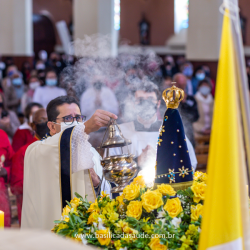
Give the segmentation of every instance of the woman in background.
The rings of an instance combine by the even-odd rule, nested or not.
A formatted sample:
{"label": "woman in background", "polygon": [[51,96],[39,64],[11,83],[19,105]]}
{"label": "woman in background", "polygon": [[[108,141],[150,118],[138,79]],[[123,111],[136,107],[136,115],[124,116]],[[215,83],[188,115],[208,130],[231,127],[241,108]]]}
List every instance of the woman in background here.
{"label": "woman in background", "polygon": [[25,110],[25,109],[29,103],[33,102],[33,98],[34,94],[36,88],[40,87],[40,82],[37,76],[31,76],[29,80],[28,81],[28,89],[26,93],[24,93],[21,99],[21,107],[23,114]]}
{"label": "woman in background", "polygon": [[20,123],[16,114],[12,111],[8,110],[5,104],[5,100],[3,95],[4,94],[0,93],[0,129],[4,130],[7,134],[11,142],[13,137],[16,131],[20,125]]}
{"label": "woman in background", "polygon": [[193,123],[194,132],[196,136],[200,135],[201,134],[210,134],[211,132],[211,127],[213,112],[214,101],[213,97],[211,93],[212,89],[212,85],[209,79],[207,78],[206,78],[198,83],[198,90],[195,96],[196,101],[198,106],[199,118],[197,122]]}
{"label": "woman in background", "polygon": [[7,186],[6,186],[9,182],[10,170],[11,164],[11,160],[14,154],[13,150],[11,146],[7,135],[4,131],[0,129],[0,208],[4,213],[4,223],[5,227],[10,227],[11,223],[11,219],[10,206],[8,193]]}

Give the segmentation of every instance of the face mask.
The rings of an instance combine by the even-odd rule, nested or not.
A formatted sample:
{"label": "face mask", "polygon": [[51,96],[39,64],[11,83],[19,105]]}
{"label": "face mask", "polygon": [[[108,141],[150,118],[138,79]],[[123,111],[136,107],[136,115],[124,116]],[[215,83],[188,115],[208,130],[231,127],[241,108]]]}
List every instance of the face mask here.
{"label": "face mask", "polygon": [[29,88],[33,90],[37,89],[36,88],[40,86],[40,83],[38,82],[32,82],[29,84]]}
{"label": "face mask", "polygon": [[22,79],[20,78],[14,78],[12,81],[13,85],[18,86],[22,85]]}
{"label": "face mask", "polygon": [[199,88],[199,92],[204,95],[206,96],[206,95],[210,94],[211,90],[209,87],[205,86],[202,86]]}
{"label": "face mask", "polygon": [[43,64],[37,64],[36,67],[37,70],[44,70],[45,69],[45,65]]}
{"label": "face mask", "polygon": [[46,79],[46,85],[49,86],[56,86],[57,84],[57,79]]}
{"label": "face mask", "polygon": [[183,70],[183,74],[188,77],[192,76],[193,72],[193,71],[192,67],[185,67]]}
{"label": "face mask", "polygon": [[136,105],[136,108],[138,116],[142,118],[143,120],[147,120],[151,118],[156,114],[157,108],[157,104],[156,104],[151,101],[145,100],[141,100],[139,104]]}
{"label": "face mask", "polygon": [[199,80],[200,81],[205,79],[205,73],[197,73],[196,76],[197,80]]}
{"label": "face mask", "polygon": [[54,124],[61,125],[61,132],[68,128],[82,124],[77,122],[78,121],[74,121],[72,124],[68,125],[67,125],[63,122],[59,123],[61,124],[53,122],[56,123]]}
{"label": "face mask", "polygon": [[42,123],[36,124],[36,132],[39,137],[42,138],[48,133],[49,133],[49,129],[47,125],[47,122]]}
{"label": "face mask", "polygon": [[68,128],[79,125],[80,124],[82,124],[77,122],[78,121],[74,121],[71,125],[67,125],[63,122],[59,125],[61,125],[61,131],[62,131]]}

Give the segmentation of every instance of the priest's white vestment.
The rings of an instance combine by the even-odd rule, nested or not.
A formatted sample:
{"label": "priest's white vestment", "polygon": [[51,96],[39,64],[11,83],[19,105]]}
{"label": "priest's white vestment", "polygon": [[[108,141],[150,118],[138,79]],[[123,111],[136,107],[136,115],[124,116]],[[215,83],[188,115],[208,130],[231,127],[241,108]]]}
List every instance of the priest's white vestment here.
{"label": "priest's white vestment", "polygon": [[24,162],[23,206],[22,211],[21,228],[37,228],[49,230],[53,228],[54,224],[53,221],[60,219],[63,208],[66,204],[65,200],[73,199],[75,191],[84,197],[87,195],[88,202],[96,200],[95,192],[89,170],[92,167],[97,173],[100,168],[100,156],[91,145],[88,141],[88,135],[84,132],[85,126],[83,124],[68,128],[54,136],[48,137],[43,140],[35,142],[29,146],[26,152]]}

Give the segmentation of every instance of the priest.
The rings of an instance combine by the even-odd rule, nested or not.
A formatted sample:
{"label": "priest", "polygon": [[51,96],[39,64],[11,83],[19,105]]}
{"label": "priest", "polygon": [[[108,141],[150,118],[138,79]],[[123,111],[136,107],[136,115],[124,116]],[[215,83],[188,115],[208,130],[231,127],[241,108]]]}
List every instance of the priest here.
{"label": "priest", "polygon": [[[138,165],[139,169],[144,171],[142,173],[147,184],[150,185],[149,183],[153,183],[155,172],[154,168],[155,164],[156,156],[156,149],[158,142],[159,130],[163,122],[158,120],[157,119],[157,110],[160,106],[160,94],[157,86],[152,82],[147,79],[143,79],[141,84],[137,86],[136,90],[134,92],[134,109],[137,114],[136,118],[132,122],[120,124],[120,128],[125,138],[129,138],[133,143],[129,146],[130,152],[134,154],[136,158]],[[195,169],[197,164],[197,161],[193,147],[191,143],[187,137],[185,137],[188,149],[192,167]],[[120,148],[111,148],[110,151],[110,155],[117,155],[121,154]],[[125,146],[124,152],[127,153]]]}
{"label": "priest", "polygon": [[100,155],[93,149],[88,141],[88,134],[97,130],[101,127],[106,126],[111,118],[117,119],[116,115],[106,111],[101,110],[97,110],[91,118],[83,124],[85,117],[81,115],[80,106],[77,100],[73,97],[66,96],[62,96],[53,100],[48,104],[47,109],[48,121],[47,125],[50,131],[43,140],[35,142],[29,146],[25,154],[24,167],[23,199],[22,218],[21,228],[37,228],[49,230],[53,227],[53,221],[60,218],[63,208],[67,205],[66,201],[70,201],[74,197],[74,193],[77,192],[83,196],[87,196],[88,200],[94,202],[95,198],[95,187],[97,190],[100,184],[100,179],[95,172],[96,165],[100,163]]}

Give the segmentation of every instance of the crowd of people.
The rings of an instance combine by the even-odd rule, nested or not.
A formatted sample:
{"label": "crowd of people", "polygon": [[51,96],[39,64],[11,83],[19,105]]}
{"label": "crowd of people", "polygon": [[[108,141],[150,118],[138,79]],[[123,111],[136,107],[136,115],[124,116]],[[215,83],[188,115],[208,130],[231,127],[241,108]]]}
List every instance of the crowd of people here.
{"label": "crowd of people", "polygon": [[[7,184],[10,183],[11,191],[17,198],[19,224],[21,220],[22,194],[24,157],[26,149],[31,143],[44,137],[48,132],[47,124],[48,118],[45,111],[49,102],[59,96],[73,96],[80,103],[82,115],[88,120],[98,109],[106,110],[118,116],[118,121],[125,135],[134,142],[131,149],[135,155],[139,167],[143,170],[145,164],[152,161],[156,154],[156,142],[162,119],[166,110],[166,106],[161,97],[163,90],[174,84],[185,91],[185,96],[180,104],[179,109],[184,125],[192,165],[194,169],[197,163],[194,152],[195,136],[202,135],[209,135],[211,131],[212,116],[213,112],[215,82],[210,76],[210,69],[204,64],[193,70],[193,64],[187,61],[183,56],[178,57],[166,56],[161,59],[151,53],[131,54],[124,53],[115,58],[104,59],[98,58],[86,58],[76,59],[71,56],[61,55],[53,52],[48,59],[46,51],[40,51],[37,60],[32,64],[25,62],[21,68],[17,67],[10,57],[4,61],[0,61],[0,205],[0,210],[5,211],[5,226],[10,226],[10,205],[8,199]],[[90,134],[90,141],[94,147],[98,147],[104,134],[105,127],[94,133]]]}

